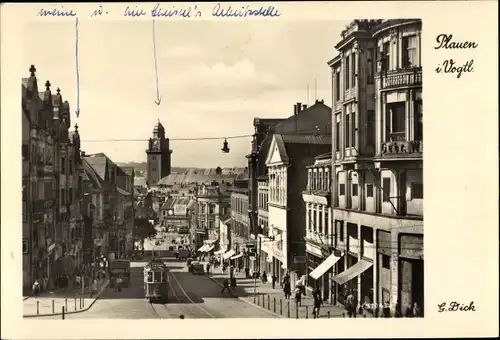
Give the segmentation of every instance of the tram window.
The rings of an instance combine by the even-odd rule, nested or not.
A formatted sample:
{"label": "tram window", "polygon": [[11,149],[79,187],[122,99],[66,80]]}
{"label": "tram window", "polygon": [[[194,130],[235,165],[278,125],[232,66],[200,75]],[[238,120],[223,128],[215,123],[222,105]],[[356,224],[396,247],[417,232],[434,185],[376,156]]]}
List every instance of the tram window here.
{"label": "tram window", "polygon": [[161,274],[163,273],[159,272],[155,272],[154,275],[154,281],[157,282],[161,282]]}
{"label": "tram window", "polygon": [[153,282],[153,274],[152,272],[148,272],[148,276],[147,281],[149,282]]}

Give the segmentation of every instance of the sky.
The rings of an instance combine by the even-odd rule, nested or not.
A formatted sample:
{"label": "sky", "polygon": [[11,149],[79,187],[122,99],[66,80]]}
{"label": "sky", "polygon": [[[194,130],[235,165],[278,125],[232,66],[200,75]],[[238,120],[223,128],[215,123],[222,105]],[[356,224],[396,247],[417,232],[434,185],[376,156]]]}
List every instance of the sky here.
{"label": "sky", "polygon": [[[245,156],[250,150],[250,138],[229,139],[230,154],[221,153],[223,137],[253,134],[253,117],[285,118],[293,115],[293,105],[298,102],[313,104],[315,99],[324,99],[327,105],[331,104],[331,74],[327,64],[337,53],[334,47],[348,21],[263,21],[258,23],[246,21],[155,21],[156,55],[161,103],[158,107],[155,102],[157,92],[153,40],[153,23],[146,21],[80,21],[78,32],[79,88],[80,118],[74,114],[77,104],[76,41],[75,23],[70,22],[33,22],[24,26],[24,62],[27,72],[21,77],[28,77],[30,64],[36,65],[40,91],[46,80],[50,80],[53,92],[59,87],[64,100],[70,101],[73,125],[78,122],[82,143],[82,150],[91,153],[103,152],[116,162],[146,161],[147,139],[151,137],[154,126],[160,120],[171,140],[172,166],[187,167],[246,166]],[[176,141],[175,138],[200,138],[221,137],[215,140]],[[111,139],[142,139],[145,141],[108,141]]]}

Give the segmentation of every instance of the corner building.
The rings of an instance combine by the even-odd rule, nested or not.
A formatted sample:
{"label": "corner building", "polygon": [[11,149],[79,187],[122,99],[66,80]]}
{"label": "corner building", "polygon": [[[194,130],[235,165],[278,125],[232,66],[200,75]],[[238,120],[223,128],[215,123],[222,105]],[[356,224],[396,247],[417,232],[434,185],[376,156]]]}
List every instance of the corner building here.
{"label": "corner building", "polygon": [[423,276],[423,193],[422,162],[423,143],[422,112],[421,21],[417,19],[401,19],[397,20],[355,20],[342,33],[342,40],[335,46],[340,54],[328,63],[332,70],[333,94],[332,116],[334,135],[332,142],[332,179],[334,246],[338,254],[344,254],[335,264],[332,280],[332,299],[343,303],[347,290],[354,289],[360,305],[366,302],[367,312],[380,313],[381,309],[367,309],[371,306],[389,303],[394,313],[398,300],[404,309],[408,304],[417,302],[424,311]]}

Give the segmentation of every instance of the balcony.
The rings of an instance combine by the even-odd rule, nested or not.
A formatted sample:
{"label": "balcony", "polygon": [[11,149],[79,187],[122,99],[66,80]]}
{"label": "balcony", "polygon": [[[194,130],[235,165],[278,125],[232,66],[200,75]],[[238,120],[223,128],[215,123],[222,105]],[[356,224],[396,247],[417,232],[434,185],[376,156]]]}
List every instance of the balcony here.
{"label": "balcony", "polygon": [[414,68],[412,69],[405,69],[399,70],[389,73],[386,75],[382,75],[381,84],[381,89],[393,89],[401,87],[422,86],[422,68]]}
{"label": "balcony", "polygon": [[408,141],[394,140],[388,142],[382,143],[381,154],[382,158],[392,158],[396,157],[400,158],[402,157],[421,158],[423,151],[423,141]]}

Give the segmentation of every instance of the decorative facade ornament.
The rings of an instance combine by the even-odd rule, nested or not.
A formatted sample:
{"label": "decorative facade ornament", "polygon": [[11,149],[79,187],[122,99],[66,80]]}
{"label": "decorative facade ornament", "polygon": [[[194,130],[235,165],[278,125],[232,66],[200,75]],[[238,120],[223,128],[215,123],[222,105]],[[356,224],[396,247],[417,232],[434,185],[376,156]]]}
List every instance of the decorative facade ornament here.
{"label": "decorative facade ornament", "polygon": [[389,33],[390,41],[391,41],[395,44],[397,40],[398,32],[396,29],[391,29]]}

